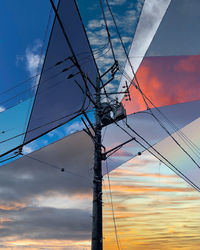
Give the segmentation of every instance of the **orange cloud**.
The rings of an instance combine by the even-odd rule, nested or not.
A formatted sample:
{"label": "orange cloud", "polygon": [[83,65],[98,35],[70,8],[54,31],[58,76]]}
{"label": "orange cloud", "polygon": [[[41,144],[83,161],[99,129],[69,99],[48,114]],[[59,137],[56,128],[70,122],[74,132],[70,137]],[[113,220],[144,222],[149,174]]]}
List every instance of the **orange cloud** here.
{"label": "orange cloud", "polygon": [[6,211],[14,210],[16,211],[26,207],[26,204],[24,203],[12,202],[8,202],[10,203],[0,203],[0,209],[3,210],[8,210]]}
{"label": "orange cloud", "polygon": [[22,248],[24,249],[25,247],[29,249],[35,250],[39,249],[43,249],[43,248],[51,250],[51,249],[55,249],[62,250],[66,248],[66,249],[70,249],[83,250],[81,249],[89,250],[91,247],[91,243],[88,239],[88,241],[84,241],[56,240],[49,239],[47,240],[41,240],[25,239],[21,240],[20,239],[16,240],[8,240],[10,241],[6,242],[6,246],[10,247],[10,249],[17,249],[21,250]]}
{"label": "orange cloud", "polygon": [[193,191],[193,188],[187,187],[175,187],[177,188],[169,187],[161,187],[140,185],[135,186],[133,185],[112,185],[112,191],[120,191],[122,194],[122,192],[141,193],[146,192],[144,193],[159,192],[188,192]]}
{"label": "orange cloud", "polygon": [[129,177],[127,176],[131,175],[143,177],[147,177],[160,178],[173,178],[177,179],[179,177],[176,175],[165,175],[158,173],[146,173],[136,172],[133,168],[132,170],[130,169],[121,169],[119,168],[114,171],[113,171],[112,175],[113,177],[116,176],[125,176]]}
{"label": "orange cloud", "polygon": [[[200,58],[199,54],[194,56],[180,56],[158,57],[145,57],[137,73],[137,77],[140,87],[143,92],[153,103],[157,107],[192,101],[200,99],[200,83],[199,85],[200,73],[199,69],[200,67]],[[131,85],[129,89],[131,97],[131,101],[126,101],[125,97],[122,102],[126,109],[128,114],[144,110],[147,108],[144,101],[140,91]],[[153,107],[150,102],[146,101],[151,109]]]}

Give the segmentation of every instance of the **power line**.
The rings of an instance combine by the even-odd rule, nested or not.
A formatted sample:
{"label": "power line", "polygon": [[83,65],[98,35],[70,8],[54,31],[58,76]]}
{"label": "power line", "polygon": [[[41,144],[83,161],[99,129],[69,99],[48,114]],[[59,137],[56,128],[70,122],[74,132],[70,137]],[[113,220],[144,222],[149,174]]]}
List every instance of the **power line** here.
{"label": "power line", "polygon": [[[174,131],[174,133],[176,133],[189,148],[194,154],[196,157],[200,159],[200,149],[184,134],[180,128],[179,128],[163,114],[163,116],[166,120],[166,124],[167,122],[169,126],[171,126]],[[152,115],[151,111],[150,113],[148,112],[143,111],[135,113],[136,114],[140,113],[144,114],[144,113],[148,114],[152,116]]]}
{"label": "power line", "polygon": [[[31,90],[38,87],[38,84],[35,84],[27,89],[1,102],[0,101],[0,105],[2,105],[12,100],[17,98],[17,97],[21,96],[26,93],[27,93]],[[65,68],[59,72],[48,78],[42,81],[42,83],[45,83],[50,81],[58,76],[63,73],[64,73],[70,69],[75,67],[75,65],[72,65],[66,68]],[[16,85],[8,90],[1,93],[0,94],[0,95],[8,92],[14,89],[22,84],[23,84],[31,79],[33,79],[41,75],[39,74],[36,75],[24,81],[17,85]],[[86,59],[90,58],[88,57],[84,58],[83,58],[80,62],[84,59],[85,61],[83,63],[80,64],[82,65],[86,64],[91,60],[87,60],[86,62],[85,58]],[[45,72],[53,68],[54,67],[52,67],[47,70],[43,71],[44,72]],[[106,54],[109,50],[108,48],[108,51],[107,51],[103,54],[101,56]]]}
{"label": "power line", "polygon": [[[152,145],[147,141],[140,135],[134,130],[131,127],[131,131],[133,132],[140,138],[151,148],[161,157],[161,159],[147,147],[145,146],[134,137],[125,129],[121,126],[114,120],[113,121],[116,125],[117,126],[133,139],[136,142],[146,150],[149,152],[159,160],[167,166],[172,170],[178,175],[181,177],[192,186],[197,190],[200,191],[200,188],[190,180],[189,180],[187,176],[186,176],[173,164],[157,150],[155,149],[153,145]],[[164,160],[164,161],[162,160],[163,158]],[[165,160],[166,162],[164,162]],[[165,163],[167,162],[167,164]]]}
{"label": "power line", "polygon": [[[42,64],[42,57],[44,53],[45,45],[47,37],[50,24],[50,20],[52,15],[52,8],[51,6],[50,10],[47,24],[44,37],[43,40],[42,47],[39,59],[37,70],[37,74],[39,74],[40,68],[41,62]],[[35,78],[35,84],[37,84],[37,78]]]}
{"label": "power line", "polygon": [[15,155],[0,161],[0,164],[12,159],[13,159],[20,155],[18,152],[16,155],[15,153]]}
{"label": "power line", "polygon": [[120,246],[118,232],[116,222],[114,208],[112,196],[112,192],[111,187],[110,180],[108,167],[107,160],[106,161],[106,166],[107,172],[108,184],[110,196],[111,203],[112,215],[114,226],[115,231],[115,235],[117,246],[118,249],[120,250]]}
{"label": "power line", "polygon": [[[134,78],[137,84],[137,86],[136,88],[141,92],[143,100],[148,110],[149,109],[150,109],[148,104],[142,91],[136,75],[131,62],[128,54],[125,47],[121,36],[116,22],[110,6],[108,2],[108,0],[106,0],[107,5],[110,13],[112,17],[115,27],[121,43],[126,56],[129,64],[131,68]],[[190,154],[180,145],[177,141],[169,132],[164,126],[162,126],[165,130],[179,146],[190,158],[196,165],[200,168],[200,167]],[[131,82],[133,85],[135,84],[131,81]],[[155,120],[159,121],[158,119]],[[159,124],[161,125],[160,121]]]}
{"label": "power line", "polygon": [[[123,49],[129,64],[131,68],[131,70],[133,74],[135,80],[137,84],[137,86],[140,90],[140,85],[139,83],[133,67],[128,54],[126,49],[122,38],[118,28],[117,24],[115,20],[115,18],[112,11],[110,6],[108,2],[108,0],[106,0],[107,5],[112,18],[117,32],[119,38]],[[148,109],[148,104],[147,104],[145,99],[142,95],[145,104]]]}
{"label": "power line", "polygon": [[[74,115],[78,113],[78,116],[82,113],[82,110],[80,110],[75,112],[74,112],[68,115],[63,116],[60,118],[56,119],[44,124],[32,129],[27,131],[27,133],[30,133],[38,129],[48,125],[55,122],[59,121],[70,116]],[[21,133],[14,136],[6,139],[2,141],[0,141],[0,144],[16,138],[25,134],[26,132],[22,133]],[[52,130],[58,128],[56,127],[54,128],[49,131],[45,132],[45,134],[51,131]],[[57,127],[59,127],[65,124],[66,122],[62,123]],[[77,115],[73,118],[73,120],[76,116],[77,118]],[[87,112],[86,109],[85,112]]]}
{"label": "power line", "polygon": [[172,139],[181,149],[194,163],[198,168],[200,168],[199,164],[195,161],[193,157],[186,151],[174,137],[162,123],[153,113],[152,111],[152,115],[159,124],[166,132]]}
{"label": "power line", "polygon": [[31,159],[38,162],[42,164],[50,167],[56,169],[60,170],[60,171],[74,176],[79,177],[82,179],[82,178],[92,181],[86,176],[80,175],[70,171],[65,168],[57,166],[57,165],[47,162],[43,160],[38,159],[32,156],[21,153],[21,155],[22,155],[27,158]]}
{"label": "power line", "polygon": [[[166,121],[166,124],[167,122],[169,126],[171,126],[175,133],[177,133],[188,147],[190,147],[190,148],[197,157],[199,158],[200,153],[200,149],[183,133],[173,122],[169,120],[163,112],[161,112],[161,110],[153,104],[149,98],[143,93],[148,100],[153,106],[161,115]],[[122,73],[131,84],[132,81],[128,75],[125,71],[122,71]],[[150,108],[147,110],[151,110]],[[195,152],[196,150],[196,154]]]}
{"label": "power line", "polygon": [[[37,84],[38,85],[33,85],[33,86],[21,92],[16,95],[9,98],[1,102],[0,104],[3,104],[8,102],[24,94],[29,92],[32,89],[36,88],[39,85]],[[46,82],[45,83],[49,81],[58,76],[64,72],[76,66],[74,65],[69,66],[68,68],[64,68],[61,72],[59,72],[51,77],[43,81],[42,82],[42,83]],[[47,87],[49,88],[42,91],[40,91],[40,93],[42,92],[46,92],[46,91],[53,86],[54,86],[59,82],[56,83],[52,85],[51,86],[51,87]],[[90,60],[88,60],[83,62],[82,61],[81,65],[87,64]],[[106,54],[111,49],[109,48],[108,50],[98,57],[102,57],[101,56]],[[6,108],[6,110],[4,111],[6,111],[14,106],[15,106],[19,103],[12,105],[8,108]],[[38,76],[41,74],[39,74],[31,78],[28,79],[33,79]],[[26,98],[26,99],[22,101],[20,99],[20,103],[21,103],[27,100],[29,98]],[[85,59],[90,58],[88,57],[84,57],[86,58],[82,58]],[[23,84],[23,83],[27,81],[25,79],[25,81],[21,83]],[[11,90],[15,88],[14,86],[13,88],[9,89]],[[62,82],[60,81],[59,81],[60,84]],[[63,80],[65,79],[64,77]],[[45,70],[44,72],[46,72]],[[32,95],[33,97],[33,94]]]}
{"label": "power line", "polygon": [[[195,161],[193,157],[186,151],[174,137],[162,123],[153,113],[151,109],[147,103],[146,100],[145,102],[147,105],[148,109],[151,113],[151,114],[158,123],[165,131],[173,140],[181,149],[195,164],[198,168],[200,168],[199,164]],[[144,98],[142,99],[145,99],[146,98],[159,112],[160,113],[165,117],[162,113],[159,108],[156,107],[148,97],[144,94],[140,88],[135,88],[138,89],[141,94]],[[190,144],[192,144],[191,141],[190,142],[184,134],[185,139],[189,141]],[[178,133],[178,131],[174,131],[177,133]],[[188,145],[187,143],[188,147],[191,147]],[[193,152],[195,151],[193,150],[192,150]],[[198,155],[197,157],[199,157]]]}
{"label": "power line", "polygon": [[[124,122],[129,129],[141,139],[151,148],[161,157],[166,161],[169,165],[168,165],[162,160],[152,152],[151,153],[150,149],[145,146],[135,138],[134,139],[136,142],[146,150],[152,154],[158,159],[162,162],[169,167],[170,164],[181,176],[182,178],[183,176],[185,180],[191,184],[192,184],[193,187],[199,191],[200,191],[200,188],[197,186],[191,181],[173,164],[157,150],[155,149],[153,145],[152,145],[140,135],[132,128],[131,127],[131,126]],[[131,133],[129,133],[118,124],[117,123],[115,124],[119,127],[130,136],[133,138],[130,134]],[[173,170],[171,167],[170,168]]]}
{"label": "power line", "polygon": [[[28,82],[35,79],[36,78],[41,75],[41,73],[37,73],[37,74],[30,77],[18,83],[4,91],[0,92],[0,96],[5,94],[19,87]],[[42,73],[45,73],[61,64],[62,64],[68,60],[69,60],[73,57],[67,57],[60,61],[59,61],[52,66],[48,67],[45,71],[44,69]],[[98,54],[102,53],[101,57],[102,56],[106,54],[111,49],[107,49],[109,50],[105,52],[103,52],[108,46],[108,44],[105,44],[102,48],[98,49],[95,50],[94,55],[98,55]],[[88,56],[80,59],[79,62],[84,62],[80,64],[82,65],[85,64],[92,60],[91,57],[92,56]],[[83,54],[90,54],[90,52],[84,52],[76,54],[76,56],[79,56]],[[76,67],[76,65],[72,64],[74,65],[67,67],[70,69],[74,67]],[[35,84],[36,87],[39,84]],[[85,60],[88,59],[90,60]]]}
{"label": "power line", "polygon": [[[142,95],[142,97],[147,108],[148,109],[150,109],[141,89],[136,75],[134,71],[133,67],[131,63],[127,52],[122,39],[119,31],[113,14],[109,4],[108,1],[109,0],[106,0],[107,5],[111,15],[117,31],[119,37],[123,48],[126,55],[128,61],[130,65],[132,72],[134,76],[135,82],[136,80],[137,85],[136,85],[132,82],[132,78],[130,81],[140,92]],[[190,156],[191,155],[187,153],[188,156],[192,159],[195,164],[199,167],[195,160]],[[179,171],[178,168],[177,171]],[[171,137],[171,134],[170,135]]]}
{"label": "power line", "polygon": [[105,25],[108,38],[108,40],[110,44],[110,46],[115,63],[116,61],[116,59],[112,43],[110,34],[109,29],[108,27],[106,18],[103,5],[102,0],[99,0],[102,12]]}

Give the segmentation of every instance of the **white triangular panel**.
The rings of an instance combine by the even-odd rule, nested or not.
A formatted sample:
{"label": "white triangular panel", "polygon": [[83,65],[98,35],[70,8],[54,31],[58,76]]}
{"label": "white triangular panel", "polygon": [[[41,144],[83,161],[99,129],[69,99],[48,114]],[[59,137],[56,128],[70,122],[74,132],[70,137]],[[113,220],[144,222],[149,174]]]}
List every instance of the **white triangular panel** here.
{"label": "white triangular panel", "polygon": [[[136,73],[139,66],[141,62],[142,62],[143,58],[147,51],[158,28],[162,20],[171,1],[172,0],[146,0],[144,4],[143,8],[137,28],[134,37],[129,54],[129,57],[134,70]],[[124,72],[125,71],[127,73],[131,80],[133,79],[133,74],[130,66],[128,61],[127,61]],[[122,88],[126,80],[127,80],[125,76],[122,76],[121,81],[119,87],[119,91],[122,91]],[[119,100],[123,99],[123,95],[119,95]]]}

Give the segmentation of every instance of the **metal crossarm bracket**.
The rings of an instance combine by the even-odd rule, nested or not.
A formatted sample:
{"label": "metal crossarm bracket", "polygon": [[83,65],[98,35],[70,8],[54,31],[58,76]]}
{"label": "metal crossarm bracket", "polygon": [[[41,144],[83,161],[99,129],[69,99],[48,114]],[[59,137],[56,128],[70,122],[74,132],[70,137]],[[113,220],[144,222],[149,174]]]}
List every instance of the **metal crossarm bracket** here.
{"label": "metal crossarm bracket", "polygon": [[[85,112],[84,110],[83,112],[82,112],[89,124],[93,130],[95,134],[95,129],[92,123]],[[82,119],[84,118],[81,118],[84,123],[85,124],[84,120]]]}
{"label": "metal crossarm bracket", "polygon": [[135,137],[133,138],[132,138],[125,142],[109,150],[104,153],[102,153],[102,160],[105,160],[111,155],[117,151],[126,144],[136,139]]}
{"label": "metal crossarm bracket", "polygon": [[102,84],[101,89],[103,88],[109,83],[113,80],[116,73],[119,69],[118,61],[114,61],[116,62],[105,72],[100,76],[100,80],[101,79],[108,73],[111,72],[111,77],[107,82]]}
{"label": "metal crossarm bracket", "polygon": [[131,101],[131,98],[128,85],[126,80],[125,82],[126,86],[123,86],[123,88],[126,88],[125,93],[125,97],[127,97],[129,98],[125,100],[128,101],[128,100]]}

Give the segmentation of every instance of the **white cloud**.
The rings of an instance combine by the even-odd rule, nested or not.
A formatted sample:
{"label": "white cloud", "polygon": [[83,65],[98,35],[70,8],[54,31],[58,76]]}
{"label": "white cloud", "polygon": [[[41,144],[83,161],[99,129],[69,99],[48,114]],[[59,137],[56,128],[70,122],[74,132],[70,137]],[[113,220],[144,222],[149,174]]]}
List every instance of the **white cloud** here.
{"label": "white cloud", "polygon": [[[140,12],[144,2],[144,0],[139,0],[134,3],[129,1],[123,0],[113,0],[109,2],[112,8],[113,13],[124,43],[128,50],[130,48],[134,33],[137,23]],[[108,41],[108,36],[105,28],[105,24],[102,15],[99,15],[97,19],[89,20],[87,27],[87,32],[89,39],[91,45],[93,49],[93,51],[97,51],[104,46],[104,48],[98,53],[94,52],[96,61],[101,74],[111,67],[114,62],[113,56]],[[116,58],[120,65],[122,71],[124,67],[126,62],[126,56],[123,49],[120,41],[115,29],[114,24],[108,9],[105,8],[105,12],[113,46]],[[107,85],[107,90],[117,90],[120,80],[121,75],[121,71],[118,71],[115,76],[115,78],[112,83]],[[119,12],[114,6],[126,4],[126,6],[123,6],[124,11]],[[110,78],[109,74],[104,77],[104,83]]]}
{"label": "white cloud", "polygon": [[71,123],[73,124],[67,127],[66,128],[66,133],[69,134],[79,131],[83,129],[83,125],[82,122],[73,122],[75,123]]}
{"label": "white cloud", "polygon": [[[28,71],[31,77],[36,75],[41,71],[39,71],[43,63],[44,59],[44,55],[41,56],[41,54],[42,44],[40,40],[35,40],[33,45],[26,48],[25,53],[25,55],[17,55],[16,58],[16,63],[17,65],[23,63],[25,63],[26,70]],[[37,84],[39,79],[39,75],[34,81],[34,84]]]}
{"label": "white cloud", "polygon": [[5,111],[6,110],[5,107],[1,106],[0,107],[0,113]]}
{"label": "white cloud", "polygon": [[40,51],[42,47],[42,42],[41,44],[40,40],[36,40],[33,46],[32,47],[28,47],[26,50],[25,56],[26,60],[26,67],[31,76],[38,74],[38,67],[39,69],[42,64],[44,59],[44,56],[41,57],[41,53]]}
{"label": "white cloud", "polygon": [[122,5],[127,2],[126,1],[126,0],[113,0],[109,2],[109,4],[114,6],[118,5]]}
{"label": "white cloud", "polygon": [[33,150],[30,146],[26,146],[26,144],[23,148],[23,154],[28,154],[32,152],[33,152]]}
{"label": "white cloud", "polygon": [[35,53],[30,49],[28,49],[30,48],[26,49],[26,58],[27,62],[26,63],[27,69],[30,73],[32,75],[36,75],[38,66],[40,61],[40,55]]}

